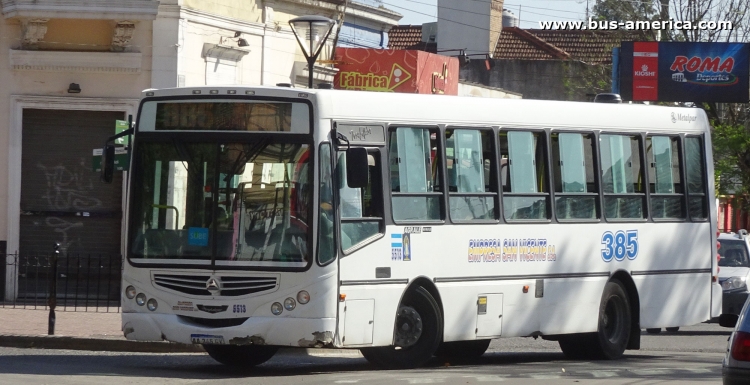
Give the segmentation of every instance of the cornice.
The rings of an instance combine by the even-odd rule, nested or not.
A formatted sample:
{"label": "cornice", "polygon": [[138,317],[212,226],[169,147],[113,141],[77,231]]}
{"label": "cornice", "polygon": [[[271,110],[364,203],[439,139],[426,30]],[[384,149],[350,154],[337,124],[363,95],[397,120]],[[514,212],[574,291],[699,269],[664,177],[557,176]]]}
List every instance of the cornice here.
{"label": "cornice", "polygon": [[142,60],[142,53],[110,52],[77,52],[22,50],[9,50],[10,66],[12,70],[43,71],[59,71],[97,73],[126,73],[137,74],[141,72]]}
{"label": "cornice", "polygon": [[128,20],[152,20],[156,18],[159,4],[158,0],[0,0],[0,4],[4,18],[60,18],[83,19]]}

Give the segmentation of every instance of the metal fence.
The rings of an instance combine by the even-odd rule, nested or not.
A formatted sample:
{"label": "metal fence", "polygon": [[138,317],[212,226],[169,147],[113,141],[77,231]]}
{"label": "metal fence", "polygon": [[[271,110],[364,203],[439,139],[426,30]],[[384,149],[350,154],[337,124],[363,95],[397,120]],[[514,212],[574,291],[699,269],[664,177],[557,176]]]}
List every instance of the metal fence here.
{"label": "metal fence", "polygon": [[[120,292],[122,265],[121,255],[63,254],[56,255],[52,253],[48,255],[0,254],[0,261],[6,260],[5,270],[10,272],[10,284],[6,283],[5,298],[0,306],[4,308],[48,309],[51,303],[56,311],[120,312]],[[15,292],[7,293],[11,287]]]}

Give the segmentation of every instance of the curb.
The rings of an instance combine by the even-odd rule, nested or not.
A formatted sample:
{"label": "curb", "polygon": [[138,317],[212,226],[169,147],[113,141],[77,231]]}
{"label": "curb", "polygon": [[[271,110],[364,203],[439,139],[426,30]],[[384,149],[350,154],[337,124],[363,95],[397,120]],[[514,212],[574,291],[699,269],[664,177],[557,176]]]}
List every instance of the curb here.
{"label": "curb", "polygon": [[[0,347],[73,350],[152,353],[206,353],[202,346],[169,342],[151,342],[116,339],[56,336],[0,335]],[[307,356],[353,358],[362,357],[358,349],[322,349],[300,348],[281,348],[277,354],[287,356]]]}
{"label": "curb", "polygon": [[32,336],[0,335],[0,346],[6,347],[23,348],[57,349],[99,351],[132,352],[155,353],[192,353],[205,352],[201,346],[166,342],[150,342],[134,341],[118,339],[103,339],[76,337],[54,336]]}

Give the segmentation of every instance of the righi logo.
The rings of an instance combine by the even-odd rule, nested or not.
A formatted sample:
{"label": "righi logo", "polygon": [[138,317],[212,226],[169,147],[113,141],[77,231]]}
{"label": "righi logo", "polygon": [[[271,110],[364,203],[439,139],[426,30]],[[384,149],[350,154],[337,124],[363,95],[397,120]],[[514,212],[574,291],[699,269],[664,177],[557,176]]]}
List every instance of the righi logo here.
{"label": "righi logo", "polygon": [[739,79],[732,72],[735,63],[733,57],[728,57],[724,59],[720,57],[707,57],[703,58],[695,56],[689,58],[685,56],[676,56],[669,70],[677,72],[672,75],[672,80],[677,82],[697,84],[708,86],[730,86],[738,83]]}
{"label": "righi logo", "polygon": [[371,73],[363,74],[356,72],[341,72],[339,76],[339,85],[340,89],[355,90],[380,91],[392,91],[412,77],[411,74],[398,64],[394,63],[391,70],[390,76],[382,76]]}
{"label": "righi logo", "polygon": [[656,76],[656,75],[655,71],[649,71],[649,69],[648,65],[643,64],[641,68],[641,71],[635,71],[635,76],[648,77],[652,77]]}

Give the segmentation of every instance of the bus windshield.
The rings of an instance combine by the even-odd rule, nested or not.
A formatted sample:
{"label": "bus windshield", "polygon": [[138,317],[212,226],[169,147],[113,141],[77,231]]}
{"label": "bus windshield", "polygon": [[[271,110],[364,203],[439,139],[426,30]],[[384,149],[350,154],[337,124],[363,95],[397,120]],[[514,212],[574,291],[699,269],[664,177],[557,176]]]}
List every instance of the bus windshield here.
{"label": "bus windshield", "polygon": [[286,143],[273,139],[261,138],[248,143],[164,141],[140,141],[135,150],[134,168],[137,172],[131,196],[131,259],[137,262],[169,262],[195,264],[235,265],[277,267],[306,267],[309,259],[309,203],[312,197],[309,149],[308,144]]}

